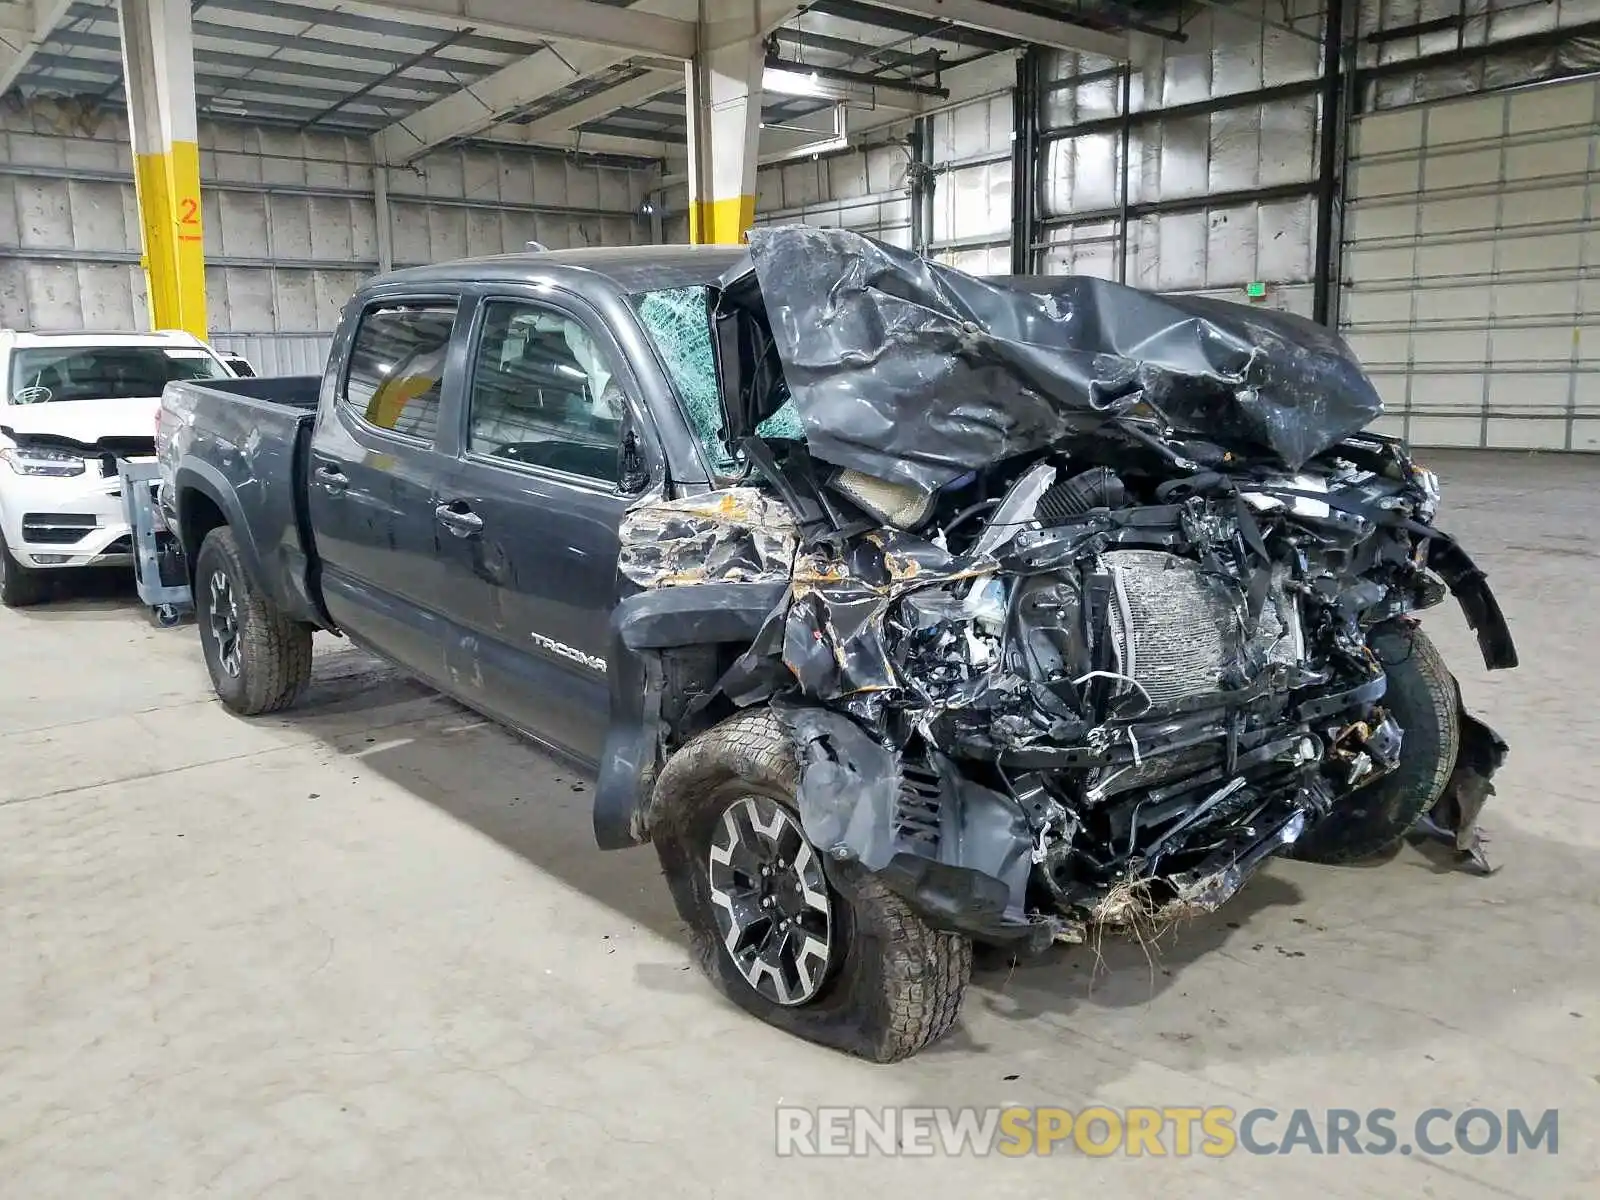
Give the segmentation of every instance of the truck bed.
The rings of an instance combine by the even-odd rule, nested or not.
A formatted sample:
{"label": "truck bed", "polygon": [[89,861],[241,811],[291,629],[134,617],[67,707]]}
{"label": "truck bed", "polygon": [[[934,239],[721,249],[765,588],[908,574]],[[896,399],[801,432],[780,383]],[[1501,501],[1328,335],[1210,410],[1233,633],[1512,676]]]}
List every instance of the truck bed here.
{"label": "truck bed", "polygon": [[[242,555],[273,602],[296,619],[323,623],[308,577],[315,564],[315,548],[306,511],[309,444],[322,382],[320,376],[288,376],[170,383],[163,393],[159,443],[163,474],[162,503],[185,531],[194,531],[194,544],[183,546],[192,563],[207,527],[226,523],[232,527]],[[192,514],[214,510],[214,519],[196,521]]]}
{"label": "truck bed", "polygon": [[258,406],[290,408],[301,411],[313,411],[317,408],[322,380],[319,375],[300,376],[270,376],[208,381],[174,385],[205,392],[219,397],[228,396],[244,402],[253,409]]}

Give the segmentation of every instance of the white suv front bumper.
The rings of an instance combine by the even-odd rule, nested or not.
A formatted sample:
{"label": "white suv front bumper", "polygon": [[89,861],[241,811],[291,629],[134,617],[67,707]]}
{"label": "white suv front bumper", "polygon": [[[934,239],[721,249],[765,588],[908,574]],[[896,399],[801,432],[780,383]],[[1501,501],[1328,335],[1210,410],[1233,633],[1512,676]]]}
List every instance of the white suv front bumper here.
{"label": "white suv front bumper", "polygon": [[131,564],[132,558],[131,536],[123,503],[120,475],[103,476],[100,459],[88,459],[85,474],[66,478],[18,475],[0,465],[0,526],[11,554],[22,566],[44,569]]}

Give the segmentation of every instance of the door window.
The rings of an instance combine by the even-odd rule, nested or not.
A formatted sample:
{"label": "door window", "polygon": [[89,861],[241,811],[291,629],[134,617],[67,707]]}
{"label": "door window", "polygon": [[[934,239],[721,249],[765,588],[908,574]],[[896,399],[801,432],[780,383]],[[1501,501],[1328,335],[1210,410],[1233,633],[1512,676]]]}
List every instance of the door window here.
{"label": "door window", "polygon": [[511,301],[491,301],[485,304],[483,330],[473,367],[469,412],[468,451],[476,455],[547,468],[608,483],[618,482],[623,396],[606,358],[587,331],[571,318],[537,306]]}
{"label": "door window", "polygon": [[454,303],[432,303],[381,305],[364,312],[354,340],[340,402],[352,415],[377,428],[432,443],[437,427],[446,355],[456,315]]}

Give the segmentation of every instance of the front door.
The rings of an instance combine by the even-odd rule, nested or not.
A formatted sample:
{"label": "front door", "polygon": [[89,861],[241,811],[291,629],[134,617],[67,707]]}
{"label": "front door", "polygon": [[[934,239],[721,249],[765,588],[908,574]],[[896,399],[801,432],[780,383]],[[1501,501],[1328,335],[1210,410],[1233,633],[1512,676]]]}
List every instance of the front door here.
{"label": "front door", "polygon": [[396,299],[369,304],[358,319],[344,376],[335,383],[335,403],[323,404],[312,442],[307,483],[311,520],[322,565],[321,586],[329,614],[344,632],[427,680],[438,681],[443,675],[450,585],[440,547],[445,533],[436,519],[440,483],[454,463],[453,446],[438,446],[438,434],[458,411],[460,385],[447,369],[459,306],[454,299]]}
{"label": "front door", "polygon": [[465,414],[460,461],[444,490],[441,519],[451,543],[446,550],[467,600],[461,637],[448,653],[452,685],[463,697],[544,739],[593,762],[599,758],[609,713],[606,661],[609,621],[617,596],[618,529],[637,482],[623,480],[623,429],[639,429],[640,415],[630,416],[620,354],[598,321],[550,302],[488,297],[481,301],[464,396]]}

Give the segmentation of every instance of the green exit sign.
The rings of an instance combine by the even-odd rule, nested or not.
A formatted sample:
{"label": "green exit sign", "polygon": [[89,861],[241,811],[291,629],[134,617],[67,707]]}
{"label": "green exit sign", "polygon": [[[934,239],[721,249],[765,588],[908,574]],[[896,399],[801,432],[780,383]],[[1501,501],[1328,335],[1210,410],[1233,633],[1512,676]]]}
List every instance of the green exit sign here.
{"label": "green exit sign", "polygon": [[1253,281],[1246,284],[1246,293],[1248,298],[1254,300],[1264,299],[1267,294],[1267,283],[1260,281]]}

